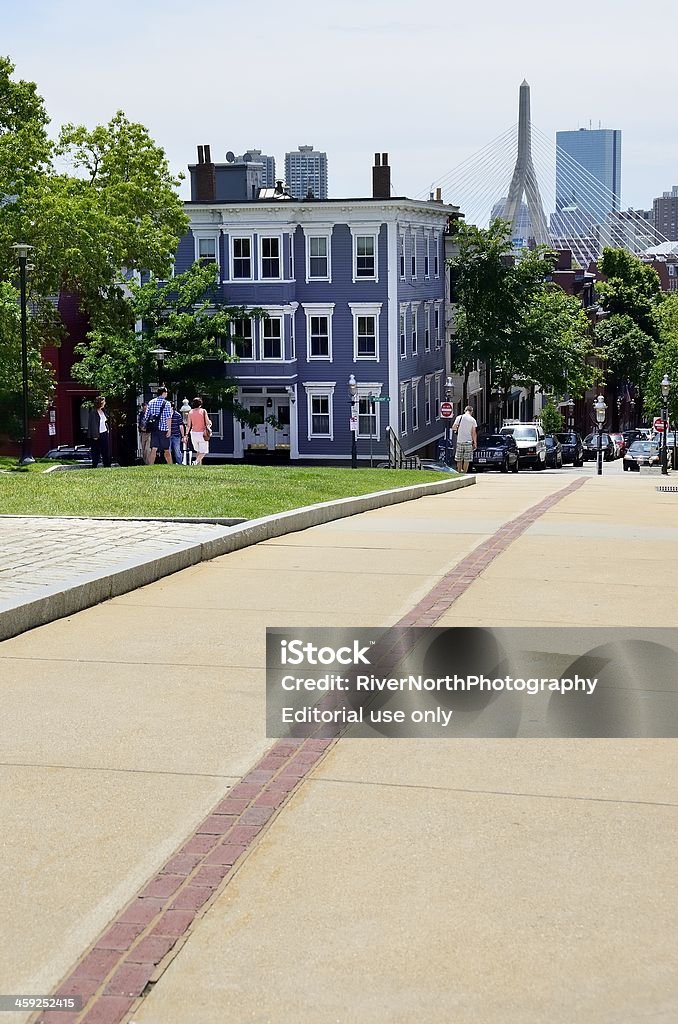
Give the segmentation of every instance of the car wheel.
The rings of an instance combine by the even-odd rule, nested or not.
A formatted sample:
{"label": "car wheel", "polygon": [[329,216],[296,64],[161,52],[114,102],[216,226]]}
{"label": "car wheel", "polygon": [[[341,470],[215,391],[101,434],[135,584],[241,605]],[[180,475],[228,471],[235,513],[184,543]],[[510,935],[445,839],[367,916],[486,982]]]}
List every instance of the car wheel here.
{"label": "car wheel", "polygon": [[623,468],[624,471],[628,471],[628,467],[629,468],[626,462],[627,461],[624,461]]}
{"label": "car wheel", "polygon": [[575,460],[573,464],[575,468],[581,468],[583,465],[583,460]]}
{"label": "car wheel", "polygon": [[518,473],[519,471],[519,459],[516,458],[515,464],[512,468],[512,472],[514,473]]}
{"label": "car wheel", "polygon": [[509,468],[508,461],[508,455],[503,461],[500,468],[501,473],[507,473]]}

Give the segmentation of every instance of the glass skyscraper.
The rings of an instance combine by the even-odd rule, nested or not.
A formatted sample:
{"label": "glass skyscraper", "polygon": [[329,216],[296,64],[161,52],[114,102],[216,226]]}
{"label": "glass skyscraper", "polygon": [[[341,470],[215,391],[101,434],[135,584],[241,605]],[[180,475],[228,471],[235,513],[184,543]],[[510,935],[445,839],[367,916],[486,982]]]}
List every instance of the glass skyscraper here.
{"label": "glass skyscraper", "polygon": [[[574,207],[585,210],[594,223],[602,224],[609,213],[620,210],[621,192],[621,131],[609,129],[582,129],[574,131],[561,131],[556,133],[556,211]],[[601,189],[582,172],[581,167],[600,183]]]}

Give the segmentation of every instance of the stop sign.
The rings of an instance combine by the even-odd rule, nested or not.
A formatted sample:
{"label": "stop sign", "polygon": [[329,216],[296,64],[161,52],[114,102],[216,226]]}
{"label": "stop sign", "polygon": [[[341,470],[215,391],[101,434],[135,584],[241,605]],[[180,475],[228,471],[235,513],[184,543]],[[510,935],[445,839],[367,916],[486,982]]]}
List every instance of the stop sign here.
{"label": "stop sign", "polygon": [[664,422],[662,418],[656,417],[653,421],[653,428],[655,432],[662,433],[664,430]]}
{"label": "stop sign", "polygon": [[440,408],[441,418],[451,418],[453,414],[453,407],[451,403],[447,402],[442,402]]}

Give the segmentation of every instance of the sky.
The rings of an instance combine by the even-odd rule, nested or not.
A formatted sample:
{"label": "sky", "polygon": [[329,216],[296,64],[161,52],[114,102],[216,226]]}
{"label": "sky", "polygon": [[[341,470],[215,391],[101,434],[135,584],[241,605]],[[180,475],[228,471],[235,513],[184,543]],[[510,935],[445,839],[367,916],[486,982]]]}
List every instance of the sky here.
{"label": "sky", "polygon": [[[35,81],[51,116],[53,133],[66,121],[94,126],[108,120],[118,109],[146,125],[177,173],[196,160],[196,145],[209,143],[214,160],[255,147],[276,157],[277,174],[284,175],[284,153],[305,143],[328,153],[330,197],[370,195],[374,152],[389,152],[394,194],[416,197],[516,122],[519,86],[524,77],[532,86],[532,122],[546,135],[591,124],[622,130],[622,207],[650,208],[652,199],[678,182],[678,108],[675,101],[675,3],[665,0],[640,5],[636,0],[601,0],[593,6],[550,5],[541,0],[460,2],[433,0],[419,6],[411,0],[283,0],[192,0],[117,0],[0,0],[0,53],[14,61],[17,77]],[[443,189],[444,200],[458,205],[461,197]]]}

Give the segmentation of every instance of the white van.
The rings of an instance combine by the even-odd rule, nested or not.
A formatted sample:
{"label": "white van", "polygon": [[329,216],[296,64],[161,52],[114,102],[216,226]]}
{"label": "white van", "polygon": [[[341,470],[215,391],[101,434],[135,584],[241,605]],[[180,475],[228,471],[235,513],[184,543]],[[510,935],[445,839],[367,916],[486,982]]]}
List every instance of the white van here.
{"label": "white van", "polygon": [[519,467],[530,466],[540,471],[546,467],[546,453],[545,434],[541,425],[536,423],[514,423],[508,422],[503,425],[499,433],[512,435],[516,441],[519,453]]}

